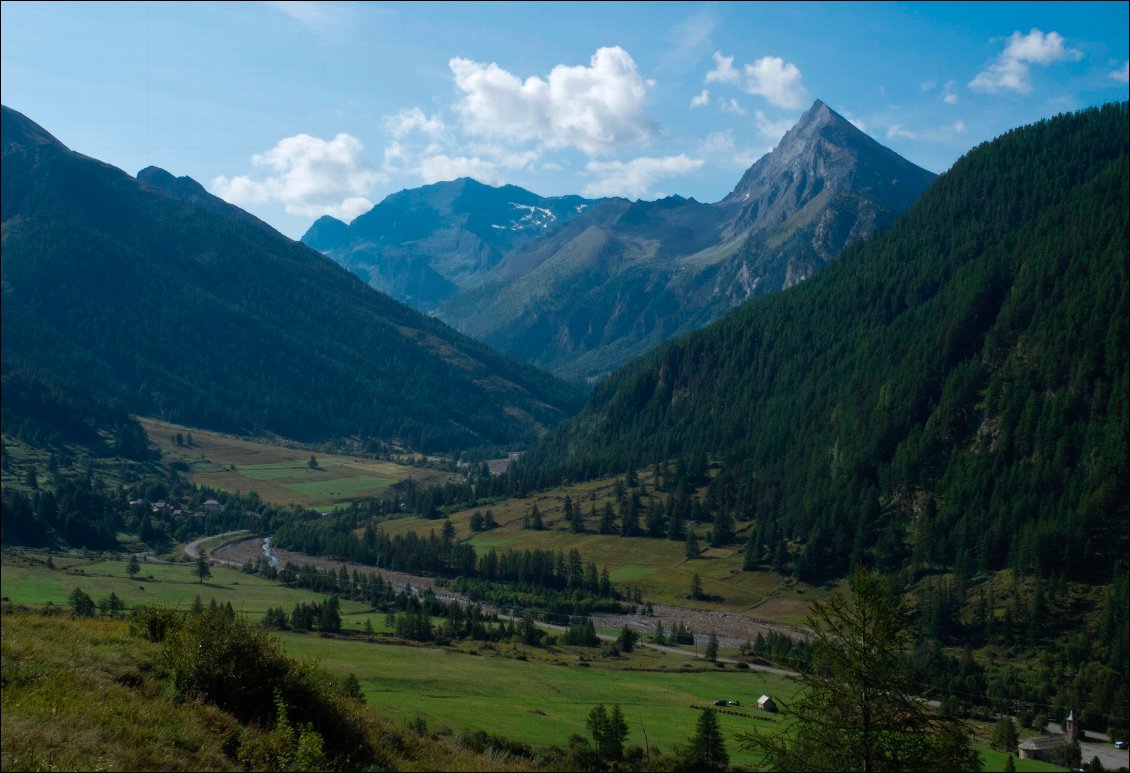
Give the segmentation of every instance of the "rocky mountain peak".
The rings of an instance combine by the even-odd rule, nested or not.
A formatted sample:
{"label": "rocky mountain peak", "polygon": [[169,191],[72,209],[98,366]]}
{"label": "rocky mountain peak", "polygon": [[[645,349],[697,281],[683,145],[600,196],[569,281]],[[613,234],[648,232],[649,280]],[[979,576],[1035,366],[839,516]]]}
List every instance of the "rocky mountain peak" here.
{"label": "rocky mountain peak", "polygon": [[734,221],[734,233],[784,222],[823,192],[834,194],[846,191],[863,192],[897,211],[905,209],[934,179],[934,174],[913,164],[877,142],[821,101],[816,100],[794,127],[785,134],[775,149],[757,161],[743,176],[736,187],[720,204],[739,209]]}

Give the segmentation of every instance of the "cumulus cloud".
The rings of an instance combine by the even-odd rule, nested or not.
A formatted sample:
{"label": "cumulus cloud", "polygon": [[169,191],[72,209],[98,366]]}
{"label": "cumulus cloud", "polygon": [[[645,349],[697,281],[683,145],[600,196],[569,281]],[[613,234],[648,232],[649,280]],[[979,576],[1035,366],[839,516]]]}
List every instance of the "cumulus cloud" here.
{"label": "cumulus cloud", "polygon": [[943,91],[943,99],[946,104],[956,104],[958,100],[958,96],[956,91],[957,83],[953,80],[949,80],[945,85]]}
{"label": "cumulus cloud", "polygon": [[523,80],[494,64],[483,64],[468,59],[454,58],[448,62],[456,84],[462,95],[456,106],[466,131],[473,135],[522,142],[538,142],[551,149],[576,148],[590,156],[608,152],[623,144],[646,140],[657,132],[657,124],[644,113],[644,100],[654,83],[643,78],[631,56],[619,46],[597,49],[588,66],[555,66],[546,79],[530,77]]}
{"label": "cumulus cloud", "polygon": [[709,91],[704,88],[700,94],[692,98],[690,104],[690,108],[695,108],[708,105],[710,100]]}
{"label": "cumulus cloud", "polygon": [[1109,78],[1125,83],[1130,82],[1130,59],[1119,68],[1109,73]]}
{"label": "cumulus cloud", "polygon": [[403,109],[394,115],[385,118],[385,127],[393,137],[398,139],[415,132],[434,137],[442,135],[447,130],[442,120],[437,116],[428,117],[418,106],[407,109]]}
{"label": "cumulus cloud", "polygon": [[700,159],[693,159],[683,154],[677,156],[657,157],[640,157],[627,162],[617,161],[605,162],[591,161],[587,163],[585,172],[596,179],[583,188],[583,196],[595,198],[610,196],[622,196],[635,199],[643,198],[652,192],[653,186],[659,180],[688,173],[702,166],[704,162]]}
{"label": "cumulus cloud", "polygon": [[788,109],[795,109],[805,106],[809,99],[808,93],[803,84],[800,70],[793,63],[787,63],[780,57],[766,56],[744,66],[739,70],[733,66],[734,58],[725,56],[717,50],[713,56],[715,68],[706,74],[704,83],[720,82],[737,86],[747,93],[760,96],[776,107]]}
{"label": "cumulus cloud", "polygon": [[462,177],[469,177],[486,184],[497,185],[501,183],[498,167],[492,162],[476,156],[449,156],[445,154],[439,154],[422,159],[417,172],[425,184],[456,179]]}
{"label": "cumulus cloud", "polygon": [[373,204],[367,197],[373,186],[383,178],[364,158],[362,142],[342,132],[330,141],[304,134],[285,138],[265,153],[253,155],[252,165],[268,169],[268,174],[263,180],[244,175],[234,177],[218,176],[211,181],[212,192],[229,202],[241,206],[271,202],[282,203],[288,213],[309,216],[328,214],[347,221],[372,208]]}
{"label": "cumulus cloud", "polygon": [[984,93],[995,93],[1006,90],[1028,93],[1032,90],[1030,76],[1030,64],[1047,65],[1063,61],[1076,61],[1082,58],[1082,53],[1075,49],[1067,48],[1063,37],[1054,31],[1045,34],[1034,27],[1026,36],[1016,30],[1010,37],[1004,49],[993,62],[975,76],[968,85],[971,90]]}

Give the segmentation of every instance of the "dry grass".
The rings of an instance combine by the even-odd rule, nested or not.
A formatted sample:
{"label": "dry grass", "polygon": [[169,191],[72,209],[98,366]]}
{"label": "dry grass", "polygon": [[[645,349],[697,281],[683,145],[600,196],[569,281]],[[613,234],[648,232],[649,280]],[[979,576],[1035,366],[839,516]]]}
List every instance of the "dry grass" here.
{"label": "dry grass", "polygon": [[[425,485],[441,484],[454,478],[450,473],[353,456],[320,453],[292,444],[247,438],[180,426],[145,418],[139,419],[153,445],[159,448],[165,462],[180,462],[188,466],[187,478],[194,483],[226,491],[256,491],[265,502],[278,505],[295,504],[310,508],[328,507],[362,497],[381,496],[394,483],[410,478]],[[176,445],[176,433],[192,437],[192,445]],[[311,468],[307,465],[311,455],[316,457],[319,467]]]}

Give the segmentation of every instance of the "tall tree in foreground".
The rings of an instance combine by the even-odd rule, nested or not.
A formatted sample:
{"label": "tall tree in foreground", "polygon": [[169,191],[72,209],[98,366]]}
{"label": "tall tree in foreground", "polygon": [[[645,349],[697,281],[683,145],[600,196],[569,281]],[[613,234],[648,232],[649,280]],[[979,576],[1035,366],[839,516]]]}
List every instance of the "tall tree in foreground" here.
{"label": "tall tree in foreground", "polygon": [[684,770],[709,772],[726,770],[729,763],[729,758],[715,712],[708,708],[701,713],[698,720],[695,734],[691,739],[686,754],[681,766]]}
{"label": "tall tree in foreground", "polygon": [[771,769],[783,771],[979,771],[980,757],[970,744],[968,734],[961,721],[936,714],[916,695],[900,655],[913,644],[913,633],[900,600],[893,595],[887,583],[871,570],[859,570],[852,577],[852,595],[835,594],[825,603],[815,603],[808,623],[816,633],[813,643],[813,670],[801,676],[804,687],[793,704],[782,704],[781,712],[795,724],[794,732],[786,734],[744,733],[739,737],[743,748],[761,754]]}

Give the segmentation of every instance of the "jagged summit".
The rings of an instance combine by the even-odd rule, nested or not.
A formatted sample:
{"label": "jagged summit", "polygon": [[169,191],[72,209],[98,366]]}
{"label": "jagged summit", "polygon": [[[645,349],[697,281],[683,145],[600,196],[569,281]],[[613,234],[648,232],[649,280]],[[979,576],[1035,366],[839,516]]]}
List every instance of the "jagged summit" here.
{"label": "jagged summit", "polygon": [[818,99],[794,126],[783,136],[777,147],[749,168],[733,191],[719,204],[740,208],[741,212],[735,219],[734,232],[783,222],[825,190],[833,193],[849,190],[866,195],[898,211],[905,210],[934,179],[934,174],[913,164],[876,141]]}

